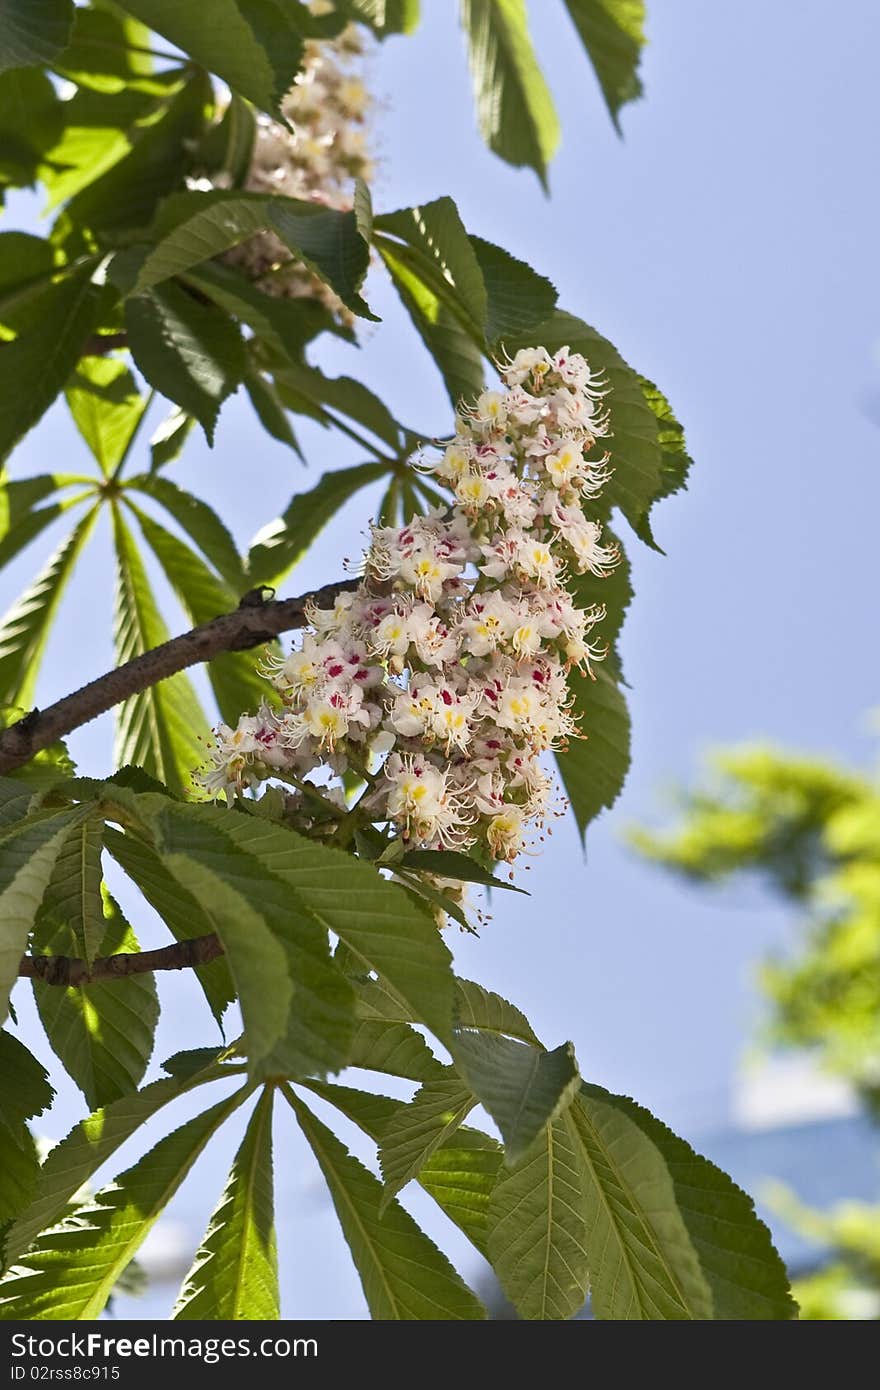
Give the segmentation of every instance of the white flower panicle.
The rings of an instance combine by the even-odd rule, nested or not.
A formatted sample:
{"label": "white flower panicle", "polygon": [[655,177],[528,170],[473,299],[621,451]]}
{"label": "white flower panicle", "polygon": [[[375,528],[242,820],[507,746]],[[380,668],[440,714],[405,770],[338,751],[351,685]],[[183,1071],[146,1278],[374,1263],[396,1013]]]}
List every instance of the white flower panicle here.
{"label": "white flower panicle", "polygon": [[618,555],[583,509],[609,479],[607,457],[596,461],[596,442],[609,432],[602,387],[580,354],[534,347],[498,366],[504,388],[483,393],[473,406],[460,408],[455,436],[437,459],[419,464],[455,495],[451,507],[415,517],[403,528],[374,526],[358,590],[340,594],[333,608],[309,612],[310,629],[271,675],[281,705],[241,719],[236,730],[221,726],[204,786],[233,795],[281,770],[300,783],[319,770],[331,781],[350,770],[368,778],[356,811],[361,820],[387,826],[409,846],[453,850],[478,847],[495,860],[513,861],[548,813],[551,782],[541,763],[542,754],[577,736],[568,677],[572,666],[587,674],[604,653],[589,636],[605,612],[600,605],[580,609],[565,582],[569,574],[607,575]]}
{"label": "white flower panicle", "polygon": [[[350,23],[335,40],[306,41],[304,63],[289,94],[282,101],[282,111],[293,127],[292,132],[262,113],[258,117],[252,160],[245,184],[247,190],[316,202],[341,211],[351,211],[354,178],[371,181],[374,170],[368,149],[366,127],[372,103],[359,71],[364,44],[357,26]],[[331,289],[300,262],[291,259],[291,252],[274,234],[267,232],[256,235],[227,253],[224,259],[260,285],[263,290],[277,297],[318,299],[348,323],[352,318]],[[334,7],[319,2],[310,5],[314,13],[328,13]]]}

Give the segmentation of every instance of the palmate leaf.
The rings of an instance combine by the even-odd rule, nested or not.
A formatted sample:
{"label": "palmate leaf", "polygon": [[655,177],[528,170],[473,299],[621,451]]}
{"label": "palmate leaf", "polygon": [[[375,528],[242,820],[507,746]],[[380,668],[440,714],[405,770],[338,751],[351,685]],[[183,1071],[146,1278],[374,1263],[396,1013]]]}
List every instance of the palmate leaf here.
{"label": "palmate leaf", "polygon": [[176,283],[169,283],[127,300],[124,317],[132,356],[149,384],[202,424],[208,442],[212,445],[218,415],[222,404],[238,387],[247,369],[243,340],[235,323],[215,306],[201,302]]}
{"label": "palmate leaf", "polygon": [[0,1127],[0,1245],[4,1227],[24,1210],[32,1199],[39,1177],[40,1168],[38,1150],[33,1136],[25,1125],[21,1125],[15,1137],[8,1127]]}
{"label": "palmate leaf", "polygon": [[266,112],[280,115],[280,102],[291,86],[302,61],[304,37],[300,6],[261,3],[257,0],[212,0],[210,11],[179,4],[179,0],[126,0],[126,9],[149,27],[189,54],[200,65],[222,78],[231,88]]}
{"label": "palmate leaf", "polygon": [[282,516],[264,526],[253,540],[248,557],[248,570],[253,583],[275,584],[293,568],[337,511],[362,488],[386,475],[388,467],[380,463],[366,463],[325,474],[312,490],[294,495]]}
{"label": "palmate leaf", "polygon": [[49,63],[68,41],[73,19],[73,0],[0,0],[0,70]]}
{"label": "palmate leaf", "polygon": [[448,950],[431,918],[416,907],[402,889],[384,880],[373,867],[337,849],[305,839],[292,830],[249,816],[228,814],[224,807],[208,806],[182,808],[174,806],[163,812],[157,826],[170,865],[175,854],[189,855],[210,831],[211,851],[205,862],[217,865],[215,871],[222,874],[224,854],[231,856],[233,846],[249,858],[258,871],[283,883],[289,901],[331,931],[397,994],[416,1020],[427,1025],[442,1042],[450,1039],[453,1008],[453,981]]}
{"label": "palmate leaf", "polygon": [[[213,922],[196,898],[191,895],[172,876],[154,849],[138,836],[123,834],[108,825],[104,833],[105,844],[110,853],[157,913],[177,941],[208,935],[214,930]],[[218,1024],[236,993],[225,958],[221,957],[194,971]]]}
{"label": "palmate leaf", "polygon": [[55,271],[56,259],[54,248],[48,240],[23,232],[9,231],[0,233],[0,313],[6,309],[10,302],[14,305],[16,300],[33,288],[47,282]]}
{"label": "palmate leaf", "polygon": [[141,266],[135,289],[140,294],[218,255],[258,233],[273,231],[292,254],[329,285],[352,312],[368,318],[374,317],[359,294],[369,263],[369,249],[359,229],[356,215],[289,197],[234,191],[192,191],[167,199],[151,232],[159,239]]}
{"label": "palmate leaf", "polygon": [[82,357],[76,370],[68,382],[65,393],[68,406],[77,428],[99,465],[104,475],[109,477],[123,458],[144,412],[146,401],[142,398],[132,375],[124,363],[114,357]]}
{"label": "palmate leaf", "polygon": [[549,1053],[500,1035],[459,1028],[454,1039],[453,1056],[459,1073],[500,1129],[505,1145],[505,1161],[512,1165],[525,1153],[553,1120],[567,1109],[579,1084],[579,1076],[572,1045],[567,1043]]}
{"label": "palmate leaf", "polygon": [[163,1210],[218,1129],[248,1095],[247,1087],[183,1125],[158,1143],[141,1160],[53,1230],[38,1238],[19,1265],[14,1265],[0,1281],[0,1320],[93,1320],[101,1314],[120,1275],[124,1272]]}
{"label": "palmate leaf", "polygon": [[84,814],[78,807],[47,816],[43,815],[8,831],[0,841],[0,1023],[6,1018],[10,992],[17,979],[19,966],[44,893],[59,855],[72,828]]}
{"label": "palmate leaf", "polygon": [[281,360],[299,361],[307,344],[324,330],[342,336],[347,336],[324,306],[314,300],[304,299],[287,299],[270,295],[235,270],[217,261],[205,261],[182,273],[183,282],[196,289],[251,328],[256,336]]}
{"label": "palmate leaf", "polygon": [[138,1129],[167,1104],[197,1087],[242,1072],[242,1067],[226,1067],[214,1061],[191,1075],[164,1078],[152,1083],[133,1095],[126,1096],[79,1122],[62,1141],[51,1149],[43,1163],[33,1201],[10,1228],[6,1236],[6,1263],[15,1262],[28,1250],[41,1232],[49,1229],[63,1216],[76,1193],[94,1174]]}
{"label": "palmate leaf", "polygon": [[232,1167],[228,1181],[171,1315],[176,1320],[277,1320],[280,1316],[276,1239],[274,1228],[272,1141],[273,1088],[267,1087],[256,1107]]}
{"label": "palmate leaf", "polygon": [[462,23],[466,33],[480,130],[490,148],[511,165],[532,167],[545,187],[547,168],[559,143],[559,124],[552,100],[536,58],[529,33],[525,0],[462,0]]}
{"label": "palmate leaf", "polygon": [[[159,1008],[154,976],[145,974],[68,988],[33,981],[37,1008],[52,1049],[94,1110],[136,1090],[152,1053]],[[114,899],[104,892],[102,921],[103,933],[98,944],[98,954],[105,956],[139,951],[138,940]],[[75,955],[75,936],[55,907],[48,912],[44,901],[34,945],[49,955]],[[100,848],[102,824],[97,823],[97,840]]]}
{"label": "palmate leaf", "polygon": [[0,625],[0,702],[25,708],[31,705],[43,655],[53,619],[77,560],[89,538],[98,514],[98,507],[92,507],[58,548],[37,577],[6,613]]}
{"label": "palmate leaf", "polygon": [[[125,90],[110,95],[79,87],[64,105],[64,122],[56,132],[56,138],[45,152],[39,172],[47,194],[47,212],[72,199],[89,185],[98,181],[125,158],[162,110],[159,100],[145,93]],[[103,52],[122,53],[123,49],[107,48]]]}
{"label": "palmate leaf", "polygon": [[502,1035],[538,1048],[542,1045],[522,1012],[503,997],[474,982],[456,978],[456,1018],[461,1027],[486,1033]]}
{"label": "palmate leaf", "polygon": [[485,1309],[442,1254],[395,1200],[380,1214],[383,1190],[379,1181],[348,1152],[332,1132],[285,1085],[284,1092],[321,1167],[363,1287],[372,1318],[387,1320],[469,1320],[486,1318]]}
{"label": "palmate leaf", "polygon": [[410,1102],[402,1107],[383,1131],[380,1152],[380,1164],[385,1186],[382,1208],[412,1179],[417,1177],[429,1157],[447,1139],[455,1133],[476,1103],[476,1097],[458,1077],[449,1075],[424,1083]]}
{"label": "palmate leaf", "polygon": [[645,0],[564,0],[594,69],[615,127],[619,130],[619,112],[623,105],[640,97],[643,90],[638,71],[642,48],[645,41],[643,27],[646,15]]}
{"label": "palmate leaf", "polygon": [[304,463],[305,458],[289,420],[274,383],[259,370],[250,366],[243,382],[255,412],[264,430],[275,439],[293,449]]}
{"label": "palmate leaf", "polygon": [[626,1097],[615,1096],[596,1086],[584,1085],[582,1095],[585,1107],[589,1102],[610,1107],[633,1122],[656,1147],[668,1166],[676,1201],[712,1295],[714,1320],[789,1320],[798,1312],[791,1296],[786,1268],[773,1246],[769,1230],[755,1213],[753,1201],[720,1168],[701,1156],[649,1112]]}
{"label": "palmate leaf", "polygon": [[56,281],[50,281],[36,287],[28,297],[26,321],[14,323],[18,334],[12,341],[0,342],[0,462],[7,457],[15,445],[40,419],[62,388],[77,362],[87,336],[95,324],[101,290],[91,282],[95,267],[93,263],[84,265]]}
{"label": "palmate leaf", "polygon": [[[129,698],[121,707],[118,720],[115,756],[118,765],[136,764],[179,793],[191,785],[191,773],[203,760],[209,737],[209,727],[190,683],[184,675],[178,674]],[[117,582],[115,628],[116,661],[119,665],[167,640],[169,634],[160,615],[135,540],[116,507],[113,516],[117,564]]]}
{"label": "palmate leaf", "polygon": [[470,240],[483,278],[487,302],[485,332],[490,346],[506,336],[523,334],[534,325],[545,320],[555,310],[557,291],[550,281],[502,248],[477,236],[470,236]]}
{"label": "palmate leaf", "polygon": [[328,425],[337,424],[327,408],[343,415],[377,437],[396,455],[414,436],[396,421],[383,401],[359,381],[346,377],[330,378],[318,369],[301,363],[288,363],[274,374],[281,399],[288,407]]}
{"label": "palmate leaf", "polygon": [[[193,624],[199,624],[236,608],[243,586],[236,592],[208,568],[198,555],[180,540],[138,509],[134,509],[146,539]],[[223,719],[234,728],[242,712],[258,708],[267,695],[266,677],[259,673],[266,654],[264,650],[223,653],[207,664],[207,672]]]}
{"label": "palmate leaf", "polygon": [[249,1066],[253,1076],[325,1074],[345,1066],[354,1027],[354,996],[350,985],[331,959],[326,927],[310,909],[310,905],[275,877],[264,861],[251,854],[243,830],[272,831],[272,826],[221,807],[172,808],[158,816],[157,828],[163,862],[184,888],[197,898],[221,940],[239,997],[246,1031]]}
{"label": "palmate leaf", "polygon": [[584,1307],[589,1273],[586,1230],[585,1175],[582,1157],[572,1134],[567,1114],[547,1125],[526,1154],[511,1168],[501,1167],[491,1195],[487,1224],[487,1253],[506,1295],[524,1319],[567,1319]]}

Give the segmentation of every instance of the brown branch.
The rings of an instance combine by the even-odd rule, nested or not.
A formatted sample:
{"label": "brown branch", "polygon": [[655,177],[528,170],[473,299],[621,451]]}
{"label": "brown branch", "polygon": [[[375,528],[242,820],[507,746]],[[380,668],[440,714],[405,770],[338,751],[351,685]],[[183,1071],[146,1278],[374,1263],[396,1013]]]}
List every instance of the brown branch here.
{"label": "brown branch", "polygon": [[19,967],[18,976],[38,979],[49,985],[68,987],[76,987],[102,980],[113,980],[139,974],[192,968],[209,963],[224,953],[223,945],[215,933],[186,940],[155,950],[137,953],[122,953],[94,959],[91,969],[83,959],[60,956],[23,956]]}
{"label": "brown branch", "polygon": [[283,632],[306,626],[305,607],[310,602],[329,607],[340,593],[357,588],[358,579],[335,582],[311,593],[279,601],[263,601],[261,588],[246,593],[237,609],[205,623],[137,657],[42,710],[35,709],[0,733],[0,775],[10,772],[53,743],[118,704],[193,665],[210,661],[223,652],[242,651],[270,641]]}
{"label": "brown branch", "polygon": [[110,333],[102,334],[97,333],[89,335],[86,339],[81,350],[80,356],[104,356],[116,349],[128,347],[128,335],[126,331]]}

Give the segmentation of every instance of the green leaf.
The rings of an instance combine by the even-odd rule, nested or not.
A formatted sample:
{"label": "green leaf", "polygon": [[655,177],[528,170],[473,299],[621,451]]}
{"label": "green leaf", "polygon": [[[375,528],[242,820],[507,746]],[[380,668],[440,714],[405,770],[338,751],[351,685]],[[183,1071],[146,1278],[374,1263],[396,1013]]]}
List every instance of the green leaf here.
{"label": "green leaf", "polygon": [[[144,1074],[152,1051],[159,1007],[153,975],[147,974],[65,988],[34,980],[34,992],[38,1011],[52,1049],[83,1093],[92,1110],[135,1091]],[[98,954],[105,956],[138,952],[138,940],[113,898],[105,892],[103,903],[103,931]],[[76,937],[54,906],[47,911],[45,902],[38,929],[39,948],[49,955],[74,955]],[[96,829],[100,846],[100,823]]]}
{"label": "green leaf", "polygon": [[39,1177],[40,1168],[37,1148],[33,1136],[23,1124],[15,1137],[6,1126],[0,1128],[0,1237],[4,1226],[24,1210],[32,1199]]}
{"label": "green leaf", "polygon": [[42,1167],[33,1203],[7,1232],[6,1243],[7,1262],[17,1261],[32,1244],[40,1232],[52,1228],[63,1215],[77,1192],[116,1151],[124,1143],[165,1105],[198,1086],[226,1077],[233,1070],[213,1063],[191,1076],[159,1079],[133,1095],[126,1096],[79,1122],[62,1141],[50,1150]]}
{"label": "green leaf", "polygon": [[125,317],[132,356],[149,384],[202,423],[209,445],[213,443],[215,426],[222,402],[238,387],[246,369],[244,346],[238,328],[226,314],[213,306],[200,302],[177,284],[170,283],[126,301]]}
{"label": "green leaf", "polygon": [[0,1128],[6,1128],[14,1135],[26,1121],[40,1115],[51,1106],[55,1094],[45,1068],[19,1039],[6,1030],[0,1030]]}
{"label": "green leaf", "polygon": [[369,264],[369,249],[358,228],[356,215],[300,200],[267,194],[217,190],[188,192],[166,200],[153,231],[160,239],[143,263],[135,289],[139,294],[220,254],[256,234],[268,231],[274,232],[294,256],[330,286],[351,311],[366,318],[374,318],[359,293]]}
{"label": "green leaf", "polygon": [[297,17],[297,7],[258,0],[212,0],[210,12],[182,4],[177,0],[126,0],[126,9],[149,27],[189,54],[200,65],[222,78],[232,89],[253,102],[262,110],[280,116],[280,102],[291,86],[303,59],[303,31]]}
{"label": "green leaf", "polygon": [[58,139],[63,128],[66,112],[47,74],[36,67],[26,67],[0,73],[0,197],[5,185],[32,187],[43,173],[43,162]]}
{"label": "green leaf", "polygon": [[392,1023],[364,1018],[358,1023],[349,1052],[348,1065],[421,1082],[443,1075],[443,1066],[432,1053],[421,1034],[405,1023]]}
{"label": "green leaf", "polygon": [[589,1275],[586,1223],[585,1165],[567,1115],[546,1126],[528,1152],[511,1168],[501,1167],[489,1204],[487,1253],[504,1291],[523,1319],[568,1319],[584,1306]]}
{"label": "green leaf", "polygon": [[456,1014],[458,1023],[464,1028],[505,1036],[538,1048],[543,1047],[522,1012],[502,997],[477,983],[456,978],[457,1009]]}
{"label": "green leaf", "polygon": [[[418,1182],[433,1198],[445,1213],[472,1242],[482,1255],[486,1255],[490,1198],[501,1167],[503,1154],[497,1141],[480,1131],[461,1126],[426,1159],[418,1175]],[[405,1103],[383,1096],[329,1083],[306,1082],[307,1088],[328,1101],[378,1144]]]}
{"label": "green leaf", "polygon": [[439,298],[445,301],[467,320],[478,337],[483,337],[488,315],[487,293],[477,254],[468,236],[453,200],[447,196],[426,204],[383,215],[375,219],[375,230],[390,234],[408,250],[398,247],[397,254]]}
{"label": "green leaf", "polygon": [[209,505],[170,480],[143,473],[127,480],[127,489],[144,493],[162,506],[196,544],[233,591],[237,601],[248,585],[236,544],[226,525]]}
{"label": "green leaf", "polygon": [[481,133],[491,149],[508,163],[518,167],[526,165],[534,169],[546,189],[547,167],[559,143],[559,122],[531,43],[525,0],[462,0],[462,21],[468,40],[470,63]]}
{"label": "green leaf", "polygon": [[483,278],[487,299],[486,336],[491,345],[505,336],[517,336],[526,332],[534,325],[545,320],[555,308],[558,293],[551,282],[505,250],[477,236],[470,236],[470,240]]}
{"label": "green leaf", "polygon": [[55,269],[55,252],[50,242],[42,238],[21,232],[0,232],[0,309],[20,294],[50,278]]}
{"label": "green leaf", "polygon": [[[117,138],[105,157],[113,156],[113,163],[79,190],[67,203],[62,226],[69,229],[99,231],[103,240],[116,244],[124,242],[151,220],[159,200],[181,188],[193,164],[194,152],[205,127],[205,113],[213,100],[208,74],[196,70],[171,98],[157,102],[143,94],[126,92],[119,98],[98,96],[97,103],[124,103],[146,119],[133,122],[126,131],[127,152]],[[79,158],[86,156],[87,142],[80,139]],[[171,74],[172,91],[178,74]],[[151,119],[152,110],[158,111],[158,119]]]}
{"label": "green leaf", "polygon": [[256,414],[264,429],[274,438],[291,448],[305,461],[302,452],[275,387],[260,371],[253,369],[246,374],[244,385]]}
{"label": "green leaf", "polygon": [[273,1088],[267,1087],[257,1105],[235,1159],[226,1186],[172,1313],[172,1320],[277,1320],[281,1317],[273,1202],[272,1121]]}
{"label": "green leaf", "polygon": [[39,1179],[40,1167],[36,1145],[25,1121],[43,1112],[51,1104],[54,1094],[45,1069],[19,1040],[6,1031],[0,1031],[0,1253],[2,1253],[2,1228],[19,1214],[31,1201]]}
{"label": "green leaf", "polygon": [[252,542],[247,563],[252,582],[274,585],[295,566],[327,523],[354,494],[387,473],[387,466],[380,463],[366,463],[325,474],[311,491],[295,495],[281,517],[263,527]]}
{"label": "green leaf", "polygon": [[[209,934],[214,930],[213,922],[198,900],[185,890],[170,873],[155,850],[143,840],[133,835],[126,835],[108,826],[104,833],[106,848],[137,887],[168,928],[175,940],[182,941]],[[223,957],[196,968],[195,973],[212,1011],[219,1025],[227,1006],[236,996],[227,961]]]}
{"label": "green leaf", "polygon": [[7,1320],[92,1320],[100,1316],[115,1285],[166,1206],[214,1134],[248,1094],[247,1087],[193,1119],[162,1140],[136,1164],[58,1226],[40,1237],[23,1259],[0,1280],[0,1318]]}
{"label": "green leaf", "polygon": [[380,1216],[383,1189],[379,1181],[350,1154],[339,1141],[286,1086],[284,1092],[317,1159],[326,1180],[373,1318],[387,1320],[450,1320],[481,1319],[486,1316],[485,1309],[442,1254],[395,1200]]}
{"label": "green leaf", "polygon": [[68,406],[78,429],[105,476],[109,476],[122,460],[139,424],[146,405],[129,370],[122,361],[111,357],[81,357],[78,367],[68,382],[65,392]]}
{"label": "green leaf", "polygon": [[[136,764],[180,794],[191,785],[191,773],[204,759],[210,731],[190,681],[181,672],[127,699],[119,710],[115,756],[117,765]],[[113,514],[117,567],[115,631],[116,662],[120,665],[168,640],[168,631],[160,615],[135,540],[116,507]]]}
{"label": "green leaf", "polygon": [[[197,625],[236,608],[244,584],[240,582],[236,592],[219,579],[189,547],[138,509],[134,509],[145,537],[192,622]],[[266,677],[259,672],[266,650],[222,653],[207,664],[207,672],[223,719],[234,728],[242,711],[258,707],[267,695]]]}
{"label": "green leaf", "polygon": [[0,0],[0,70],[49,63],[68,41],[73,19],[73,0]]}
{"label": "green leaf", "polygon": [[180,455],[195,421],[193,417],[185,413],[175,406],[169,415],[156,430],[150,440],[151,454],[151,471],[154,472],[173,461]]}
{"label": "green leaf", "polygon": [[410,433],[397,423],[381,400],[360,382],[348,377],[329,378],[318,369],[301,364],[288,363],[283,369],[276,370],[275,377],[280,397],[288,407],[310,416],[329,426],[338,424],[324,407],[337,411],[360,425],[388,445],[395,455],[400,452]]}
{"label": "green leaf", "polygon": [[528,895],[526,891],[499,879],[466,854],[450,851],[412,850],[405,853],[399,861],[401,867],[457,880]]}
{"label": "green leaf", "polygon": [[623,105],[640,97],[643,89],[638,70],[645,40],[643,27],[646,15],[645,0],[564,0],[595,71],[604,97],[616,129],[620,130],[619,113]]}
{"label": "green leaf", "polygon": [[413,269],[402,256],[397,243],[382,239],[377,241],[377,247],[399,295],[424,343],[441,373],[452,404],[456,407],[461,400],[470,401],[479,395],[485,384],[482,349],[474,340],[473,327],[465,327],[448,302]]}
{"label": "green leaf", "polygon": [[20,963],[44,893],[59,855],[71,828],[81,816],[81,811],[76,808],[40,818],[13,829],[0,840],[0,1021],[6,1018],[10,991],[16,982]]}
{"label": "green leaf", "polygon": [[383,1211],[391,1199],[412,1179],[417,1177],[428,1158],[441,1144],[455,1133],[476,1103],[476,1097],[458,1078],[449,1076],[429,1081],[422,1085],[410,1102],[401,1108],[383,1132],[380,1153],[380,1164],[385,1185]]}
{"label": "green leaf", "polygon": [[150,91],[163,88],[151,80],[153,64],[149,51],[151,33],[146,27],[124,13],[103,6],[99,8],[76,7],[70,43],[53,61],[53,69],[77,84],[102,93],[116,94],[128,88]]}
{"label": "green leaf", "polygon": [[505,1145],[505,1161],[512,1165],[526,1152],[546,1126],[567,1109],[580,1082],[572,1044],[565,1044],[549,1053],[496,1034],[459,1028],[454,1041],[453,1054],[459,1072],[500,1129]]}
{"label": "green leaf", "polygon": [[206,261],[183,273],[184,281],[253,329],[255,335],[283,362],[291,360],[299,362],[306,346],[322,331],[340,332],[327,308],[310,299],[289,299],[270,295],[235,270],[218,261]]}
{"label": "green leaf", "polygon": [[570,741],[566,749],[556,754],[557,764],[582,837],[592,819],[603,809],[613,806],[622,788],[630,765],[630,717],[624,695],[610,674],[600,668],[592,682],[585,678],[577,678],[572,682],[574,698],[573,710],[586,737]]}
{"label": "green leaf", "polygon": [[244,184],[253,158],[254,144],[258,128],[254,110],[250,104],[232,91],[229,103],[220,121],[210,128],[202,143],[200,151],[200,162],[216,183],[238,188]]}
{"label": "green leaf", "polygon": [[0,623],[0,701],[25,708],[31,705],[45,647],[54,617],[75,564],[90,535],[97,516],[97,508],[93,507],[58,548],[37,577],[6,613]]}
{"label": "green leaf", "polygon": [[[275,827],[221,807],[173,806],[162,812],[157,823],[163,862],[181,885],[197,898],[221,940],[239,996],[246,1032],[249,1065],[253,1076],[324,1074],[341,1069],[346,1063],[354,1024],[354,998],[351,986],[332,961],[325,923],[314,913],[311,902],[278,880],[264,860],[251,853],[252,828],[271,845]],[[288,832],[278,831],[286,845]]]}
{"label": "green leaf", "polygon": [[[653,498],[652,503],[686,488],[688,475],[693,462],[687,451],[683,427],[675,416],[667,399],[655,385],[644,377],[639,377],[646,401],[657,419],[659,444],[661,450],[660,473],[660,484]],[[639,520],[635,528],[640,538],[655,549],[660,549],[653,536],[650,523],[650,505]]]}
{"label": "green leaf", "polygon": [[[104,904],[101,897],[103,815],[93,812],[82,817],[72,828],[57,860],[40,909],[40,928],[38,932],[38,948],[48,954],[74,955],[83,959],[90,965],[98,955],[107,954],[102,948],[107,929]],[[49,946],[60,934],[65,938],[63,945]]]}
{"label": "green leaf", "polygon": [[[417,908],[402,889],[384,880],[373,867],[341,851],[303,838],[288,828],[242,815],[231,816],[223,807],[171,807],[162,815],[166,853],[178,848],[185,854],[191,836],[194,844],[199,826],[223,837],[255,860],[259,873],[273,876],[284,884],[287,899],[329,929],[393,990],[416,1020],[427,1025],[442,1042],[450,1041],[453,1004],[453,983],[449,951],[430,917]],[[224,851],[218,844],[216,852],[221,865]]]}
{"label": "green leaf", "polygon": [[45,284],[28,298],[28,319],[18,330],[18,335],[11,341],[0,342],[0,462],[7,457],[16,444],[40,419],[63,387],[80,356],[85,340],[95,323],[100,289],[90,281],[95,265],[85,265],[59,280]]}
{"label": "green leaf", "polygon": [[606,1320],[704,1320],[713,1318],[712,1295],[677,1203],[670,1171],[660,1151],[639,1125],[595,1088],[583,1088],[567,1116],[586,1170],[586,1242],[589,1260],[592,1307],[596,1317]]}
{"label": "green leaf", "polygon": [[755,1213],[753,1201],[722,1170],[696,1152],[644,1108],[625,1097],[613,1095],[596,1086],[584,1084],[582,1094],[604,1107],[609,1107],[635,1124],[657,1149],[667,1165],[678,1210],[685,1224],[713,1298],[714,1320],[790,1320],[798,1311],[791,1296],[786,1268],[773,1245],[769,1230]]}

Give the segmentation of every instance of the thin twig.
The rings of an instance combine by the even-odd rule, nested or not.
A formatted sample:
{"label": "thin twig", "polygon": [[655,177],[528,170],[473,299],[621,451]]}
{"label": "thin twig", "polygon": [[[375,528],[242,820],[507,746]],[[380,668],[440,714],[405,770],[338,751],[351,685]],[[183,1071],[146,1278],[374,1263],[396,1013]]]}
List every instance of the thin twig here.
{"label": "thin twig", "polygon": [[8,773],[30,760],[34,755],[116,705],[191,666],[209,661],[224,652],[243,651],[270,641],[283,632],[306,626],[305,608],[312,601],[319,607],[330,607],[341,592],[354,590],[360,581],[351,579],[329,584],[309,594],[278,601],[263,601],[260,589],[246,594],[237,608],[136,657],[43,710],[34,709],[0,734],[0,776]]}
{"label": "thin twig", "polygon": [[120,331],[105,334],[93,333],[86,338],[80,353],[81,357],[94,356],[104,356],[117,349],[128,347],[128,335],[126,331]]}
{"label": "thin twig", "polygon": [[77,987],[98,981],[114,980],[134,975],[192,968],[207,964],[224,954],[223,946],[216,934],[208,934],[151,951],[135,953],[121,953],[95,959],[90,967],[84,959],[60,956],[23,956],[19,968],[19,977],[36,978],[49,985],[65,987]]}

